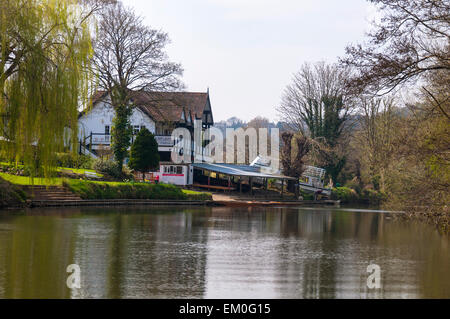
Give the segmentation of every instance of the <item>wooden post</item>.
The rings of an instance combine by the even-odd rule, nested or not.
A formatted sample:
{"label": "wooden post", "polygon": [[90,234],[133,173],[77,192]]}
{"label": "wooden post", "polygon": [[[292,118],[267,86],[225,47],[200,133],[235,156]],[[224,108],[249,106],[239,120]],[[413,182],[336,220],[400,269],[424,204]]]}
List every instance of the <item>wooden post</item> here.
{"label": "wooden post", "polygon": [[281,198],[283,198],[284,188],[284,179],[282,179],[281,195]]}
{"label": "wooden post", "polygon": [[229,187],[228,192],[232,191],[231,190],[230,187],[231,189],[231,176],[228,176],[228,189]]}
{"label": "wooden post", "polygon": [[242,178],[240,175],[239,180],[239,185],[240,193],[242,193]]}
{"label": "wooden post", "polygon": [[210,187],[210,172],[208,172],[208,190],[210,190],[209,185]]}
{"label": "wooden post", "polygon": [[267,198],[268,192],[268,178],[265,178],[264,181],[264,197]]}

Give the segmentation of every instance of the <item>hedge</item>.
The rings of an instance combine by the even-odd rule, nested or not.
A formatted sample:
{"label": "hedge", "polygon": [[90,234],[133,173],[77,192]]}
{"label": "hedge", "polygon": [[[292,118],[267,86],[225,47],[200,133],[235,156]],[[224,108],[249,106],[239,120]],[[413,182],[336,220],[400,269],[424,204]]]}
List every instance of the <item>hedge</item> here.
{"label": "hedge", "polygon": [[149,199],[172,200],[211,200],[211,194],[207,193],[185,192],[178,186],[166,184],[150,184],[142,183],[102,182],[79,180],[64,180],[63,185],[78,195],[83,199]]}
{"label": "hedge", "polygon": [[381,192],[369,189],[364,189],[359,193],[355,190],[351,188],[347,187],[337,187],[332,190],[331,198],[337,200],[341,200],[342,203],[360,203],[365,204],[378,205],[386,199],[386,195]]}

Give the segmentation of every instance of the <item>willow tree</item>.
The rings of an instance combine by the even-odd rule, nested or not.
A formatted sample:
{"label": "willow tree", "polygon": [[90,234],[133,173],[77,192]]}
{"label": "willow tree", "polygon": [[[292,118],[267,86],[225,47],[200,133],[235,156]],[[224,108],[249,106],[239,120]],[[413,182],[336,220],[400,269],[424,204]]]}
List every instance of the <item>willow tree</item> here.
{"label": "willow tree", "polygon": [[1,154],[10,160],[21,161],[31,168],[32,176],[41,170],[48,177],[52,169],[56,153],[76,144],[78,108],[87,100],[89,74],[86,70],[92,55],[92,50],[89,29],[93,8],[85,6],[86,1],[70,0],[63,1],[49,0],[2,0],[0,4],[0,112],[1,116],[0,131],[2,138]]}

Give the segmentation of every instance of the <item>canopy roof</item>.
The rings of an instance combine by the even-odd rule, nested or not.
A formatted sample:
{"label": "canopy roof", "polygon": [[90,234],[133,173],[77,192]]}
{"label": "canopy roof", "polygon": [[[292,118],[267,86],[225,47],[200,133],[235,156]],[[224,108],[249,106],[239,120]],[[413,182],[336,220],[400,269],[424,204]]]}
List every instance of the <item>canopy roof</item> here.
{"label": "canopy roof", "polygon": [[241,165],[234,164],[216,163],[192,163],[193,167],[198,169],[202,169],[218,173],[227,175],[238,176],[266,178],[270,178],[288,180],[297,180],[296,178],[292,177],[264,172],[264,173],[260,172],[260,168],[255,166]]}

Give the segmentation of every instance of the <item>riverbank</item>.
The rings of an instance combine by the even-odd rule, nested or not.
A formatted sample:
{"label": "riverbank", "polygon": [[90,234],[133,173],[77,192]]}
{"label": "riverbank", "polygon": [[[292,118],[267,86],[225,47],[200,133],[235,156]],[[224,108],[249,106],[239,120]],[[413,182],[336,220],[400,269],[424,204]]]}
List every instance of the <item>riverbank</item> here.
{"label": "riverbank", "polygon": [[345,187],[337,187],[332,189],[331,198],[335,200],[340,200],[344,204],[364,204],[373,206],[377,206],[382,204],[386,199],[387,195],[379,191],[371,189],[363,189],[355,188]]}
{"label": "riverbank", "polygon": [[[134,204],[135,200],[151,202],[160,206],[164,200],[167,205],[175,201],[178,203],[194,204],[194,202],[200,203],[213,200],[211,193],[205,192],[200,192],[184,189],[174,185],[162,184],[152,184],[128,182],[102,182],[74,179],[61,178],[53,179],[35,179],[32,184],[29,177],[12,175],[3,173],[0,177],[0,208],[13,208],[41,206],[72,206],[95,205],[105,205],[105,203],[111,202],[115,205],[125,205]],[[5,175],[8,180],[4,179]]]}
{"label": "riverbank", "polygon": [[142,183],[120,182],[102,182],[79,180],[72,180],[68,179],[63,181],[62,185],[77,195],[82,199],[87,200],[121,199],[169,200],[195,200],[199,201],[206,200],[212,200],[212,196],[211,193],[203,192],[197,192],[183,189],[177,186],[168,184],[152,184]]}
{"label": "riverbank", "polygon": [[[73,179],[60,179],[50,182],[48,186],[43,185],[42,180],[37,181],[40,185],[30,186],[29,178],[20,176],[22,179],[16,177],[16,182],[24,184],[19,185],[0,178],[0,208],[41,207],[88,206],[154,205],[197,205],[243,207],[326,205],[335,205],[352,203],[351,199],[356,199],[352,191],[339,191],[340,196],[335,196],[336,200],[324,201],[303,200],[301,201],[276,198],[268,199],[244,196],[237,194],[213,193],[215,194],[184,189],[173,185],[163,184],[151,184],[127,182],[103,182]],[[398,218],[415,220],[419,220],[433,225],[443,233],[450,233],[450,213],[448,207],[444,207],[440,210],[423,207],[405,209],[405,214],[400,214]],[[50,189],[56,187],[65,188],[78,198],[62,199],[43,198],[45,199],[34,198],[38,187]],[[399,210],[394,208],[384,207],[388,210]],[[37,189],[32,190],[33,186]]]}
{"label": "riverbank", "polygon": [[11,207],[18,207],[25,206],[27,197],[24,191],[19,187],[1,178],[0,179],[0,208]]}
{"label": "riverbank", "polygon": [[[404,213],[397,217],[406,220],[416,220],[433,225],[438,229],[440,233],[450,235],[450,210],[448,206],[436,208],[437,207],[406,207],[406,209],[403,209]],[[391,207],[386,207],[389,209]]]}

